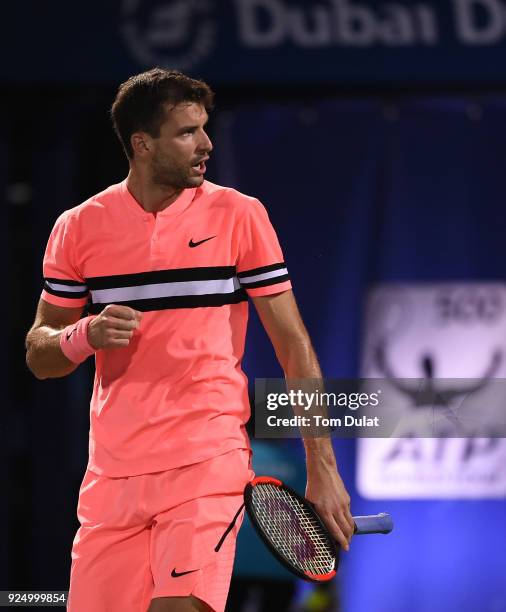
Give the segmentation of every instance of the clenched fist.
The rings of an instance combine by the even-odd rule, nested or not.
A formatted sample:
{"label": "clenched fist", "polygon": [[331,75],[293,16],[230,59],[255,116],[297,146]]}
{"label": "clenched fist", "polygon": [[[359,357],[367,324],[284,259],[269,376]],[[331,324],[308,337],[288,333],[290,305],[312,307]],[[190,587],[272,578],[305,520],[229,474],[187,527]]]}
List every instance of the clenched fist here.
{"label": "clenched fist", "polygon": [[101,349],[120,348],[128,346],[135,330],[139,327],[141,319],[142,313],[126,306],[116,305],[112,304],[105,307],[103,311],[91,320],[88,327],[88,341],[95,350]]}

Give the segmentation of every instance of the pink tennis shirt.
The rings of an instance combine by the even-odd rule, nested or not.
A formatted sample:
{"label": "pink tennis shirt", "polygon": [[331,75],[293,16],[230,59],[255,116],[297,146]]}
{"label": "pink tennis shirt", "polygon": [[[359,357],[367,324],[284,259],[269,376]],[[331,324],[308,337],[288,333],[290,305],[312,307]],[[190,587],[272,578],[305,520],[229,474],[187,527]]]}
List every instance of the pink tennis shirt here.
{"label": "pink tennis shirt", "polygon": [[57,220],[48,242],[43,263],[44,284],[41,299],[60,307],[88,307],[90,314],[98,314],[109,304],[123,304],[143,312],[142,322],[127,348],[98,350],[95,355],[96,367],[90,414],[89,470],[112,478],[155,472],[199,462],[237,448],[250,448],[245,426],[250,414],[246,377],[241,368],[248,316],[248,296],[262,296],[290,290],[291,285],[280,246],[263,204],[234,190],[205,181],[200,188],[184,190],[176,201],[157,215],[145,211],[129,192],[125,182],[110,187],[80,205],[64,212]]}

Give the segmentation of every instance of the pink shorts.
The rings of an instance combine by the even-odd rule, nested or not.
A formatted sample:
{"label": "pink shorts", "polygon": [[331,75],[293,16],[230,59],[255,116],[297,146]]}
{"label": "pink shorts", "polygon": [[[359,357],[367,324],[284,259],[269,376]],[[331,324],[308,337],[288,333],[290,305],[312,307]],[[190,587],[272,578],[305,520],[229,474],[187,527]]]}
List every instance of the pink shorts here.
{"label": "pink shorts", "polygon": [[237,535],[244,514],[241,510],[233,528],[229,529],[243,502],[242,493],[245,486],[255,475],[250,468],[250,450],[237,449],[203,462],[162,472],[122,478],[109,478],[87,471],[80,489],[77,515],[81,525],[74,537],[68,608],[71,612],[146,612],[153,598],[159,597],[192,595],[202,600],[216,612],[224,611],[232,573]]}

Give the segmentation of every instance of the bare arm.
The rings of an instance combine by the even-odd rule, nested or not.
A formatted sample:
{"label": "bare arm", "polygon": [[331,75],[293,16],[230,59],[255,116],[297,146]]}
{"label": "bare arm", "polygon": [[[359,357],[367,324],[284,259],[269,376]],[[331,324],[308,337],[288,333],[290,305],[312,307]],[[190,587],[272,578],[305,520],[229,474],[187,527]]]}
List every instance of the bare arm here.
{"label": "bare arm", "polygon": [[[67,359],[60,347],[60,335],[63,329],[80,319],[83,308],[69,308],[52,305],[41,299],[38,305],[35,321],[26,338],[26,363],[31,372],[39,379],[63,377],[73,372],[79,365]],[[104,348],[119,348],[128,346],[135,329],[140,325],[141,313],[126,306],[116,305],[108,305],[101,314],[93,318],[88,327],[88,340],[91,346],[97,350]]]}
{"label": "bare arm", "polygon": [[60,334],[62,329],[80,319],[83,308],[67,308],[51,305],[40,298],[34,322],[26,337],[26,364],[36,378],[41,379],[66,376],[76,369],[77,365],[67,359],[60,349]]}
{"label": "bare arm", "polygon": [[[292,290],[278,294],[252,298],[262,323],[271,341],[280,364],[284,371],[286,379],[322,379],[322,374],[317,358],[307,331],[301,317]],[[348,549],[348,544],[353,532],[354,525],[350,510],[350,498],[339,475],[330,438],[304,438],[307,464],[307,482],[306,497],[312,501],[329,528],[344,549]]]}

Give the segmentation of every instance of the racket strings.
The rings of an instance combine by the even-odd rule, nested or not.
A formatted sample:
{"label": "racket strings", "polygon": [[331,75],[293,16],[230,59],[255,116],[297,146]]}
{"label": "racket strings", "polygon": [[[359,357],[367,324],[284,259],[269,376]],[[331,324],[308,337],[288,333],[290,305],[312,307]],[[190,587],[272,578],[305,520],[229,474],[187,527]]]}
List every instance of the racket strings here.
{"label": "racket strings", "polygon": [[264,532],[275,548],[293,564],[305,572],[318,575],[327,573],[335,569],[335,557],[334,550],[317,520],[304,506],[300,501],[283,488],[269,484],[263,484],[253,487],[252,503],[256,516]]}

